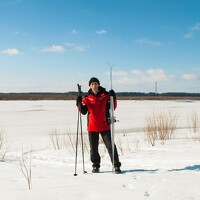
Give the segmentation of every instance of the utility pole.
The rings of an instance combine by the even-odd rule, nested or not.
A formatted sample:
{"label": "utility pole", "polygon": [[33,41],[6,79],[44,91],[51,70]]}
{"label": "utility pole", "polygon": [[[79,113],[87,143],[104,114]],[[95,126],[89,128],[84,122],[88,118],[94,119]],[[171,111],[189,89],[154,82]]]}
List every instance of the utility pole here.
{"label": "utility pole", "polygon": [[157,82],[155,82],[155,95],[157,95]]}

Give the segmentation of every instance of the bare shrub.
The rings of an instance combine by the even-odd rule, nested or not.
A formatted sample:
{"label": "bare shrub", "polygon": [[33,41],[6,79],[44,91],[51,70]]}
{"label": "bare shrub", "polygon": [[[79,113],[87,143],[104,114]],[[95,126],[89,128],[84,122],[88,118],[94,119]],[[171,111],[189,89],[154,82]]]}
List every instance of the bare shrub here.
{"label": "bare shrub", "polygon": [[63,138],[62,140],[61,136],[56,129],[54,131],[53,129],[50,135],[51,140],[54,148],[56,150],[62,149],[63,147]]}
{"label": "bare shrub", "polygon": [[191,114],[190,118],[189,123],[190,132],[194,133],[196,135],[192,136],[192,138],[195,142],[196,141],[200,141],[200,118],[197,112],[195,111],[194,110]]}
{"label": "bare shrub", "polygon": [[3,160],[4,160],[6,154],[8,150],[7,137],[3,128],[1,126],[0,129],[0,159]]}
{"label": "bare shrub", "polygon": [[146,118],[144,130],[145,134],[145,140],[150,144],[152,145],[150,146],[155,146],[155,142],[158,137],[157,119],[154,113],[152,114],[154,115],[149,116]]}
{"label": "bare shrub", "polygon": [[164,113],[159,114],[158,119],[158,132],[159,138],[164,144],[164,141],[168,139],[172,139],[175,135],[175,131],[177,126],[177,116],[174,114],[170,112],[167,113],[169,114],[164,114]]}
{"label": "bare shrub", "polygon": [[160,140],[162,145],[163,143],[164,145],[165,140],[171,139],[175,136],[175,132],[177,125],[177,115],[172,113],[172,112],[156,114],[153,111],[153,114],[147,117],[145,123],[144,129],[145,135],[145,140],[153,146],[155,146],[155,142],[156,140]]}
{"label": "bare shrub", "polygon": [[[70,133],[68,130],[67,133],[66,132],[63,136],[64,146],[64,148],[73,153],[77,152],[76,151],[76,147],[75,143],[76,145],[77,134]],[[87,134],[83,133],[82,136],[83,138],[81,139],[81,134],[78,135],[78,149],[82,149],[82,142],[83,142],[83,150],[89,153],[89,142],[87,136]],[[80,141],[82,140],[84,141]]]}
{"label": "bare shrub", "polygon": [[125,139],[126,143],[126,147],[128,152],[131,152],[130,141],[130,140],[127,136],[126,138],[126,134],[124,134]]}
{"label": "bare shrub", "polygon": [[189,124],[190,130],[195,133],[196,133],[200,131],[200,118],[197,113],[198,112],[194,111],[191,113]]}
{"label": "bare shrub", "polygon": [[122,134],[118,134],[114,135],[117,136],[114,138],[116,138],[115,142],[118,150],[118,154],[119,153],[122,155],[124,155],[124,152],[130,152],[134,151],[136,152],[140,150],[140,146],[139,139],[133,138],[126,135],[128,134],[124,133]]}
{"label": "bare shrub", "polygon": [[76,140],[75,135],[70,133],[68,130],[67,132],[63,139],[64,141],[64,147],[69,149],[69,152],[71,148],[74,154],[76,152],[75,148]]}
{"label": "bare shrub", "polygon": [[[70,133],[70,131],[68,131],[65,133],[59,133],[59,131],[55,129],[56,130],[52,130],[52,132],[50,134],[50,138],[52,143],[55,150],[67,149],[70,153],[75,153],[76,151],[76,140],[77,134]],[[83,134],[83,147],[85,152],[85,149],[88,153],[89,152],[88,147],[89,146],[87,136],[86,134]],[[82,145],[81,136],[79,133],[78,142],[79,146],[81,146]]]}
{"label": "bare shrub", "polygon": [[114,138],[117,138],[116,145],[119,152],[120,153],[122,154],[120,155],[124,155],[124,151],[123,144],[121,137],[120,138],[118,134],[115,135],[118,136]]}
{"label": "bare shrub", "polygon": [[32,157],[30,152],[29,158],[25,158],[25,154],[24,154],[22,149],[22,152],[21,156],[19,160],[19,168],[22,173],[24,176],[26,180],[28,185],[28,189],[31,190],[32,186]]}
{"label": "bare shrub", "polygon": [[192,138],[194,141],[200,142],[200,135],[197,135]]}
{"label": "bare shrub", "polygon": [[137,139],[136,138],[133,142],[134,148],[135,146],[135,150],[137,153],[140,149],[140,141]]}

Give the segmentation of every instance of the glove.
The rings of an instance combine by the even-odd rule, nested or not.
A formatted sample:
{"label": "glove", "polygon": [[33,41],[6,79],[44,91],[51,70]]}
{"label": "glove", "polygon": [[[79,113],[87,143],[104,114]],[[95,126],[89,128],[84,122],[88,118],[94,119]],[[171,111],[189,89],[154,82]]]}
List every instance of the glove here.
{"label": "glove", "polygon": [[113,96],[113,98],[116,98],[116,94],[114,90],[110,90],[109,93],[110,96]]}
{"label": "glove", "polygon": [[76,106],[80,105],[82,102],[82,96],[79,95],[76,99]]}

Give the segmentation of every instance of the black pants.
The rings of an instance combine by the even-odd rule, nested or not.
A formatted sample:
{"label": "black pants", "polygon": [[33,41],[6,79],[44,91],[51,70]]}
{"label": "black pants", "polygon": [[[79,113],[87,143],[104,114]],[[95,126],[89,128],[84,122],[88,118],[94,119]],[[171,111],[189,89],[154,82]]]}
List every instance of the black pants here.
{"label": "black pants", "polygon": [[[100,134],[107,149],[112,163],[113,163],[112,147],[111,138],[111,133],[109,129],[108,131],[102,132],[88,132],[89,137],[90,149],[90,157],[92,164],[93,162],[93,167],[100,167],[101,158],[100,157],[98,149],[99,143],[99,134]],[[115,144],[114,146],[114,165],[115,167],[119,167],[121,166],[121,162],[120,164],[118,154],[117,149]]]}

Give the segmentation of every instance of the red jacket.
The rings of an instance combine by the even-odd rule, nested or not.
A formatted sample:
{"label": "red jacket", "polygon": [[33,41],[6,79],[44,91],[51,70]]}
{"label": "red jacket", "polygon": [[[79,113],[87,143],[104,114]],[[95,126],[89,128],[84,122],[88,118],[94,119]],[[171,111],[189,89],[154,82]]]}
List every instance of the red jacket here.
{"label": "red jacket", "polygon": [[[88,95],[83,98],[82,101],[81,110],[82,114],[88,114],[88,123],[87,128],[88,132],[102,132],[108,130],[110,130],[109,116],[110,116],[109,112],[110,104],[110,96],[108,92],[103,87],[99,86],[99,91],[96,96],[91,89],[88,91]],[[115,97],[114,100],[114,110],[117,106],[117,101]]]}

